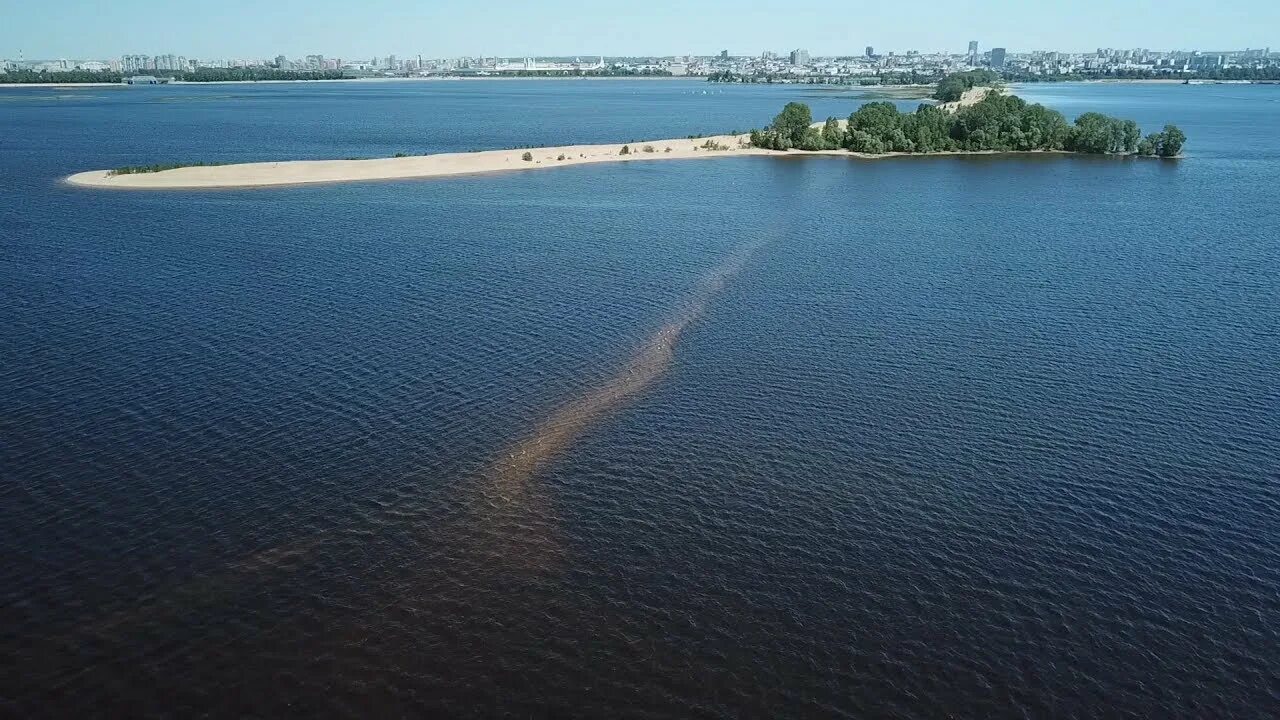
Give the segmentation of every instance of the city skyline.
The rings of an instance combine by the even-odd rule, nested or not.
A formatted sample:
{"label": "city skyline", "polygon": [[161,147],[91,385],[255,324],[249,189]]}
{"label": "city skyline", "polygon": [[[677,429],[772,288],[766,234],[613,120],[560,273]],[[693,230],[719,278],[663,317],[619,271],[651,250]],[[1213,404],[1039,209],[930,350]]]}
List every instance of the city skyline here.
{"label": "city skyline", "polygon": [[567,74],[705,76],[722,82],[751,78],[848,82],[890,76],[920,78],[981,68],[1024,77],[1101,76],[1140,73],[1150,76],[1181,77],[1184,73],[1233,72],[1235,77],[1274,80],[1280,56],[1265,48],[1208,52],[1102,48],[1081,54],[1052,51],[1009,52],[1004,46],[982,50],[980,41],[970,40],[964,53],[924,54],[914,51],[877,53],[873,46],[866,46],[862,55],[821,57],[799,47],[784,53],[765,51],[753,56],[733,56],[725,49],[714,55],[625,58],[593,56],[427,58],[420,54],[405,56],[394,54],[364,58],[334,58],[321,53],[294,58],[281,54],[271,58],[237,59],[201,59],[173,53],[128,55],[104,60],[14,60],[0,58],[0,77],[12,71],[44,73],[82,72],[148,76],[154,73],[169,77],[209,71],[242,70],[272,73],[283,71],[328,73],[349,77],[403,77],[448,75]]}
{"label": "city skyline", "polygon": [[1012,52],[1039,49],[1078,53],[1100,46],[1222,50],[1276,46],[1274,32],[1280,25],[1280,7],[1257,0],[1242,0],[1210,9],[1188,0],[1113,6],[1100,0],[1086,0],[1070,7],[1030,8],[1002,0],[985,6],[982,12],[930,1],[915,6],[909,23],[890,10],[870,5],[841,8],[851,20],[833,24],[826,9],[798,7],[782,12],[758,10],[715,0],[692,7],[663,0],[648,4],[640,15],[623,15],[606,8],[581,8],[555,0],[535,6],[503,0],[477,7],[406,6],[382,0],[362,4],[359,11],[324,0],[283,0],[267,5],[232,0],[212,6],[189,6],[178,16],[169,5],[149,0],[121,0],[105,15],[92,3],[70,0],[54,15],[29,4],[7,9],[7,21],[0,29],[0,56],[8,58],[108,58],[145,51],[181,52],[194,57],[248,57],[301,56],[323,52],[342,57],[366,57],[392,52],[443,57],[478,56],[648,56],[709,55],[725,47],[735,56],[751,56],[767,49],[807,48],[813,56],[858,55],[866,47],[964,54],[968,39],[989,38],[983,45],[1007,47]]}
{"label": "city skyline", "polygon": [[701,60],[785,59],[792,64],[804,65],[812,61],[823,60],[895,57],[901,59],[913,57],[940,57],[967,58],[973,61],[989,58],[993,50],[1011,57],[1050,54],[1070,57],[1135,53],[1147,53],[1159,55],[1189,55],[1257,53],[1267,56],[1273,54],[1270,46],[1162,48],[1135,45],[1099,46],[1083,50],[1063,50],[1056,48],[1018,48],[1006,45],[993,47],[976,40],[968,40],[964,50],[922,51],[915,48],[882,50],[870,44],[858,51],[835,53],[817,53],[802,47],[738,53],[726,49],[694,53],[659,54],[655,53],[547,53],[543,54],[499,53],[467,53],[456,55],[433,55],[420,52],[386,51],[361,54],[334,54],[326,52],[310,52],[294,55],[276,52],[237,55],[218,53],[205,56],[169,50],[147,51],[136,49],[116,55],[96,56],[80,53],[59,56],[21,51],[17,54],[0,54],[0,60],[48,63],[63,60],[71,62],[120,62],[128,66],[130,58],[167,59],[169,63],[152,69],[176,69],[187,61],[204,64],[277,62],[285,60],[296,65],[312,58],[375,63],[387,57],[404,59],[425,58],[435,62],[453,60],[554,60],[571,59],[575,62],[610,59]]}

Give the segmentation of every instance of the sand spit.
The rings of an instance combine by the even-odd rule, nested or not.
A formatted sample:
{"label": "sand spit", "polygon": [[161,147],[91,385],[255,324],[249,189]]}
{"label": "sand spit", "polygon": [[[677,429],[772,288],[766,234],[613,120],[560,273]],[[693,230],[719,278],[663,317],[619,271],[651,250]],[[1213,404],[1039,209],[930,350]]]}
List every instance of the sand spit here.
{"label": "sand spit", "polygon": [[[748,134],[689,139],[674,139],[598,145],[579,145],[442,154],[376,159],[269,162],[179,168],[157,172],[115,175],[106,170],[83,172],[71,176],[66,180],[73,185],[98,188],[155,189],[258,187],[286,185],[423,178],[551,168],[602,162],[624,162],[776,154],[780,152],[748,147]],[[527,152],[533,159],[523,160]]]}

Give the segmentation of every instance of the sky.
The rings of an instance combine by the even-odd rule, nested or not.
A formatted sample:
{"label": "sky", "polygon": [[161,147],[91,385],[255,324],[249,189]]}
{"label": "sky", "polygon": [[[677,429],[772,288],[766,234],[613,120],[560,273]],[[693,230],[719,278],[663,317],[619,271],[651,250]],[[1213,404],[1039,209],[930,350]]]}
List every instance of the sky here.
{"label": "sky", "polygon": [[21,0],[0,0],[0,57],[91,59],[133,54],[172,53],[200,59],[251,58],[316,54],[349,59],[392,54],[431,57],[585,55],[710,55],[726,49],[735,56],[805,47],[814,55],[860,54],[868,44],[880,51],[963,52],[969,40],[978,40],[982,49],[1090,51],[1099,47],[1216,50],[1268,47],[1280,52],[1280,3],[1275,0],[1133,0],[1075,0],[1071,3],[995,0],[973,4],[954,0],[799,2],[704,0],[607,3],[560,0],[228,0],[188,3],[151,0],[64,0],[51,4]]}

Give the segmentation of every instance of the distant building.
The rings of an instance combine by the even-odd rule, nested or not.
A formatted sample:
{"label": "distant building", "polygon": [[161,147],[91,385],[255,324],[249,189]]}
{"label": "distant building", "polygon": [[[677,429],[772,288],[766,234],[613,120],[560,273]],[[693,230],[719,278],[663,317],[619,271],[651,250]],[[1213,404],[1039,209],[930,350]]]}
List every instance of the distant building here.
{"label": "distant building", "polygon": [[285,55],[278,55],[275,59],[275,66],[279,69],[284,69],[288,67],[288,61]]}
{"label": "distant building", "polygon": [[869,58],[874,57],[874,50],[873,46],[866,46],[865,51],[865,56]]}
{"label": "distant building", "polygon": [[978,41],[972,39],[968,44],[968,61],[970,65],[976,66],[978,62]]}
{"label": "distant building", "polygon": [[796,49],[790,52],[790,64],[797,66],[806,65],[810,64],[810,56],[808,51],[803,49]]}
{"label": "distant building", "polygon": [[728,51],[727,49],[723,49],[720,53],[719,57],[723,60],[727,60],[729,56]]}
{"label": "distant building", "polygon": [[994,69],[1000,69],[1005,66],[1006,56],[1006,48],[994,48],[991,50],[990,61],[990,66]]}

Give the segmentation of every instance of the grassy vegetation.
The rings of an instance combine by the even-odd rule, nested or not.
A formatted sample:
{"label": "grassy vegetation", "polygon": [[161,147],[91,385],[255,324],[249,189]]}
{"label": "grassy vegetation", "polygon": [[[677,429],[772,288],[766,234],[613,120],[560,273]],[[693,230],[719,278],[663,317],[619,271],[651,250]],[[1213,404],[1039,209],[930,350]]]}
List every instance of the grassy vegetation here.
{"label": "grassy vegetation", "polygon": [[186,167],[197,167],[216,166],[228,164],[223,162],[212,162],[198,161],[200,162],[158,164],[135,166],[126,166],[114,169],[108,171],[107,176],[135,174],[154,173]]}

